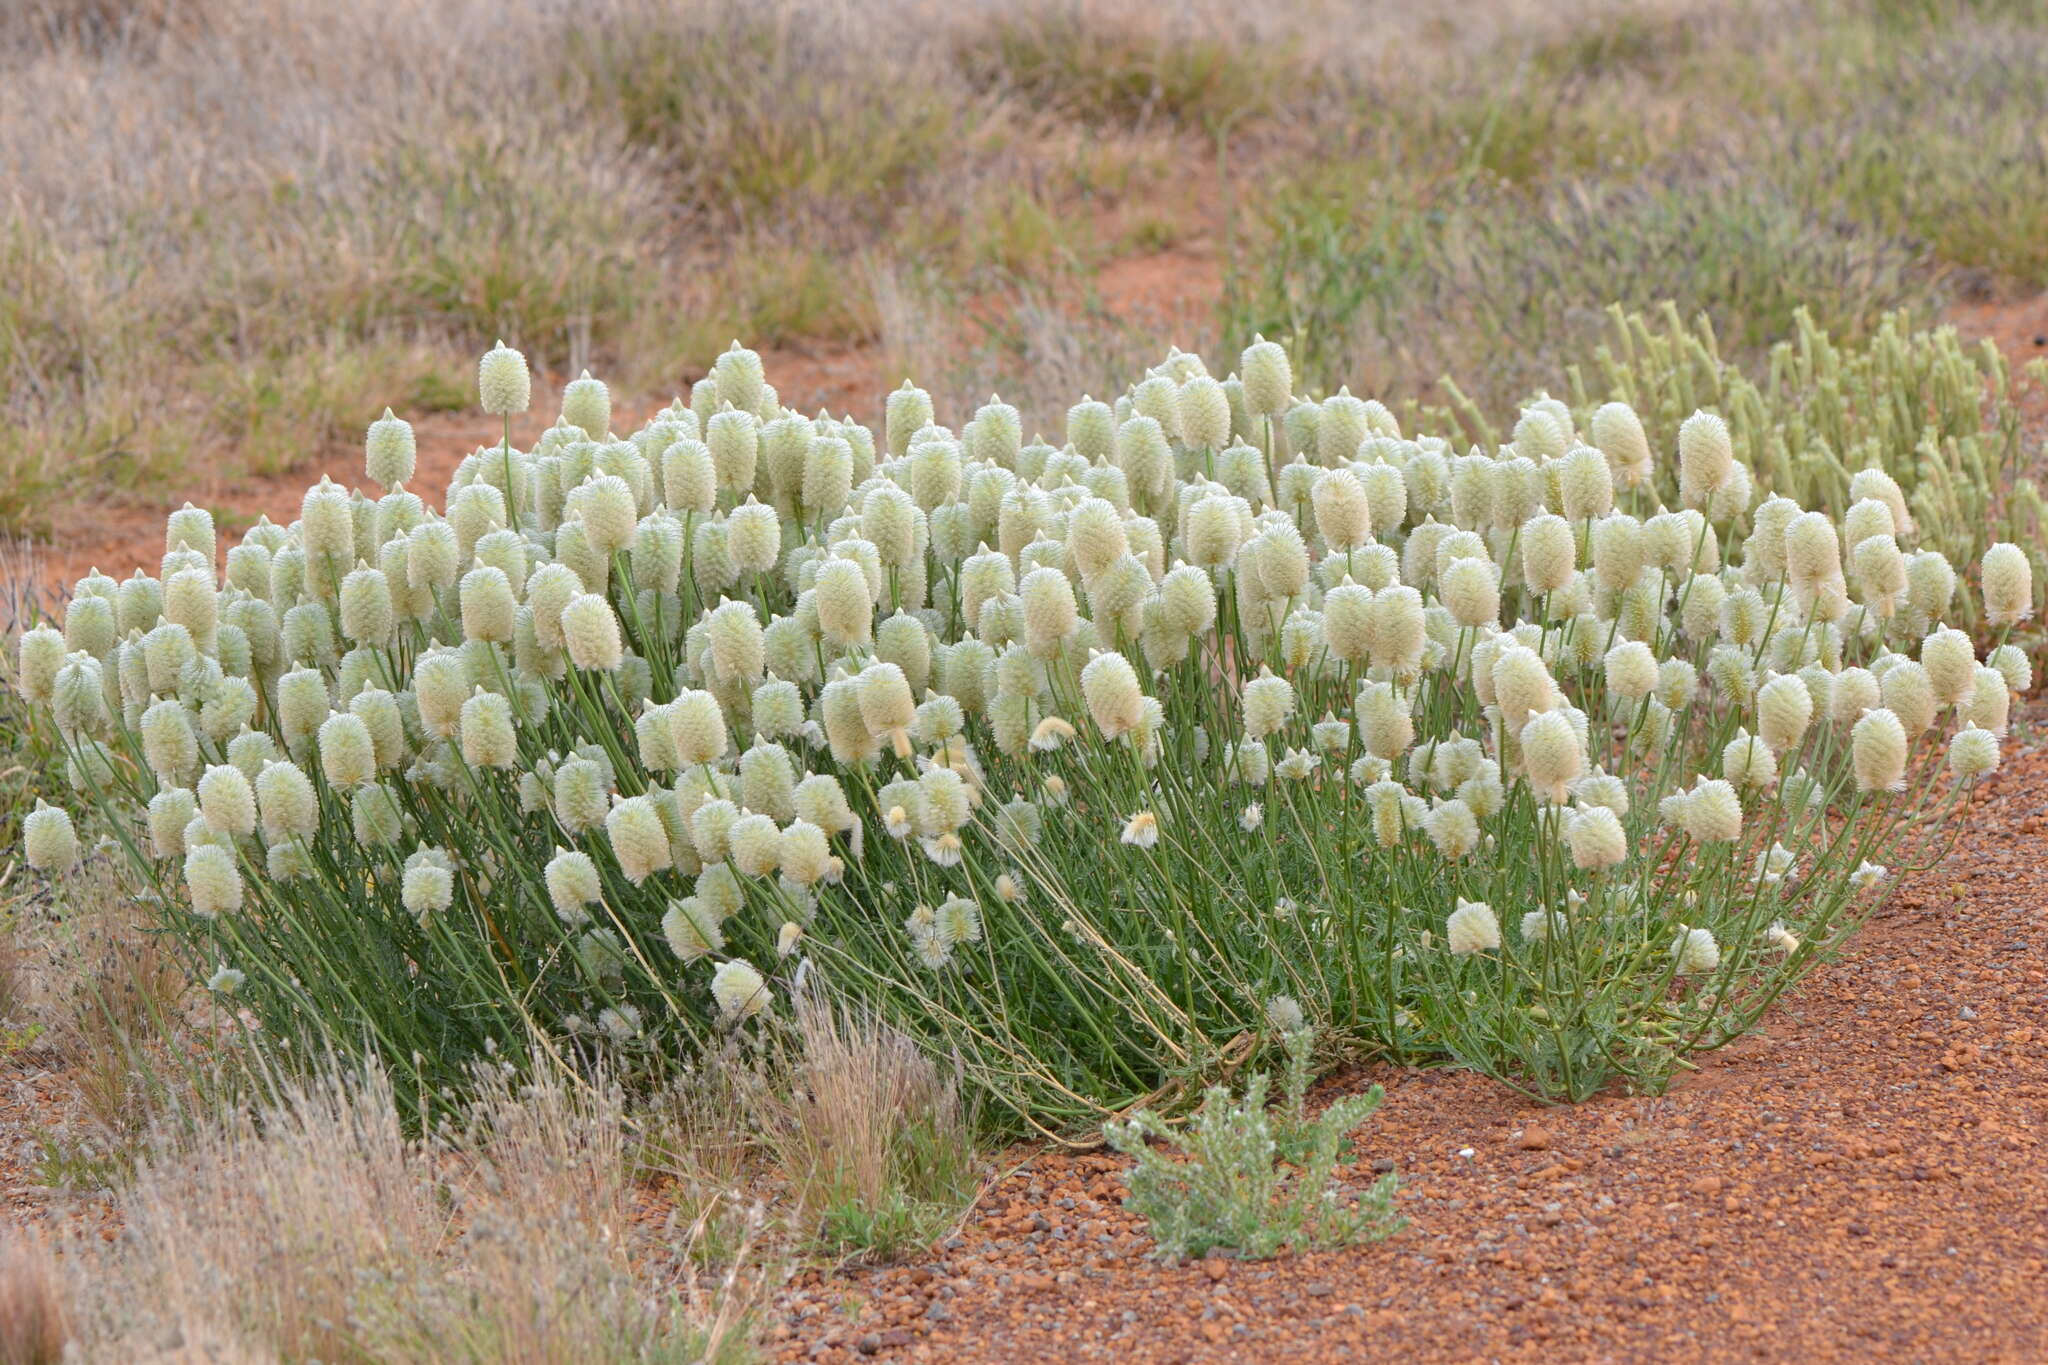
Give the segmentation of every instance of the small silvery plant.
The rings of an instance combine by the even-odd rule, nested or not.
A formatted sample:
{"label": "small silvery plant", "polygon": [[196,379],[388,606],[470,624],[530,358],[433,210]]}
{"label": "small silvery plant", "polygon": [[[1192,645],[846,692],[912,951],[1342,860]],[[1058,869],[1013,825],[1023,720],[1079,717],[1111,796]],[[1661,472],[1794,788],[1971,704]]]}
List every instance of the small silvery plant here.
{"label": "small silvery plant", "polygon": [[1346,1137],[1380,1107],[1382,1087],[1339,1098],[1313,1118],[1304,1109],[1314,1032],[1305,1026],[1285,1036],[1285,1092],[1277,1110],[1268,1106],[1269,1076],[1253,1074],[1240,1096],[1223,1086],[1211,1087],[1182,1131],[1148,1110],[1104,1126],[1111,1147],[1134,1159],[1126,1206],[1147,1220],[1159,1257],[1171,1261],[1227,1250],[1244,1259],[1267,1259],[1287,1248],[1299,1250],[1352,1245],[1383,1239],[1406,1225],[1393,1203],[1399,1179],[1390,1171],[1354,1196],[1335,1177]]}

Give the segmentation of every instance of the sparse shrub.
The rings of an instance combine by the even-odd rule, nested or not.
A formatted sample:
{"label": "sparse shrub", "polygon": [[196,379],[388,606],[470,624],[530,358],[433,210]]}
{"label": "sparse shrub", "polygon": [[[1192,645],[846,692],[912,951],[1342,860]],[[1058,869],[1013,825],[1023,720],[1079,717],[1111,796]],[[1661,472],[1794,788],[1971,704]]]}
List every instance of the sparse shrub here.
{"label": "sparse shrub", "polygon": [[1299,1251],[1376,1241],[1398,1232],[1407,1220],[1393,1210],[1399,1177],[1387,1172],[1351,1200],[1335,1178],[1345,1139],[1378,1109],[1384,1093],[1377,1084],[1364,1094],[1339,1097],[1312,1119],[1303,1108],[1313,1034],[1305,1028],[1285,1035],[1286,1091],[1279,1114],[1268,1108],[1269,1076],[1254,1073],[1240,1098],[1224,1086],[1211,1087],[1182,1133],[1148,1111],[1104,1126],[1110,1145],[1134,1159],[1126,1205],[1148,1221],[1158,1254],[1169,1260],[1202,1256],[1214,1249],[1229,1249],[1248,1259],[1267,1259],[1287,1246]]}

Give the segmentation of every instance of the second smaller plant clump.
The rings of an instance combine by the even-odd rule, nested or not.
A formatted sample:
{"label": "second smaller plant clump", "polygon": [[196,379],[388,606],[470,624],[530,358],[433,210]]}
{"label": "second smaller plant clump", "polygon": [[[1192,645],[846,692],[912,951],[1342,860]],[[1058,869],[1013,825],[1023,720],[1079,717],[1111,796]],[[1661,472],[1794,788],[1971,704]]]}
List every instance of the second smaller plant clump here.
{"label": "second smaller plant clump", "polygon": [[1382,1087],[1338,1099],[1312,1119],[1305,1111],[1314,1030],[1302,1023],[1299,1006],[1283,996],[1268,1011],[1273,1024],[1286,1028],[1284,1090],[1278,1110],[1268,1107],[1269,1075],[1253,1074],[1240,1097],[1223,1085],[1211,1087],[1183,1133],[1149,1110],[1104,1126],[1108,1144],[1137,1162],[1129,1177],[1128,1207],[1148,1220],[1160,1257],[1172,1261],[1226,1248],[1247,1259],[1268,1259],[1284,1248],[1304,1249],[1353,1245],[1384,1239],[1405,1227],[1406,1219],[1393,1209],[1398,1176],[1387,1172],[1351,1204],[1334,1176],[1345,1137],[1379,1109]]}

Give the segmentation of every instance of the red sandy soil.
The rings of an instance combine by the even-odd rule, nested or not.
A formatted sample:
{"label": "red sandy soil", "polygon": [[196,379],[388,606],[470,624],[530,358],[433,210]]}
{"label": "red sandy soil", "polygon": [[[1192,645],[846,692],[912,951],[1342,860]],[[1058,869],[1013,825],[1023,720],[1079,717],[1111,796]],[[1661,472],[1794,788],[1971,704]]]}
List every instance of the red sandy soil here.
{"label": "red sandy soil", "polygon": [[1385,1108],[1358,1133],[1349,1182],[1362,1187],[1391,1161],[1411,1227],[1380,1245],[1243,1264],[1220,1258],[1168,1268],[1151,1259],[1142,1223],[1122,1210],[1124,1161],[1112,1154],[1042,1153],[998,1185],[931,1260],[898,1268],[805,1275],[781,1294],[768,1328],[778,1360],[1114,1361],[1121,1365],[1258,1361],[1686,1360],[2039,1361],[2048,1353],[2048,921],[2048,750],[2034,749],[1983,784],[1956,852],[1940,869],[1908,879],[1839,959],[1768,1016],[1765,1029],[1716,1055],[1664,1097],[1616,1097],[1545,1110],[1471,1073],[1374,1068],[1332,1080],[1324,1092],[1385,1085]]}

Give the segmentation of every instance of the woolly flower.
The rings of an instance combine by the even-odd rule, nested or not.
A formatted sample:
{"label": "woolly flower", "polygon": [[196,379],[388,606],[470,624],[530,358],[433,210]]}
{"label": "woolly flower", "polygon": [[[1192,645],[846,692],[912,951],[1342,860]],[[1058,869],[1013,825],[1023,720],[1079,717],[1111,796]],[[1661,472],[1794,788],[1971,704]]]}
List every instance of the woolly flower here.
{"label": "woolly flower", "polygon": [[570,661],[579,669],[610,672],[619,670],[623,662],[623,650],[618,619],[604,595],[583,592],[571,598],[560,613],[560,629]]}
{"label": "woolly flower", "polygon": [[1968,701],[1974,692],[1978,663],[1970,636],[1943,625],[1927,635],[1921,644],[1920,661],[1928,676],[1934,699],[1940,707],[1956,706]]}
{"label": "woolly flower", "polygon": [[736,819],[727,832],[727,840],[729,860],[736,871],[748,877],[768,877],[779,871],[780,831],[771,817],[757,812],[749,812]]}
{"label": "woolly flower", "polygon": [[1814,705],[1810,690],[1798,675],[1782,674],[1767,681],[1757,692],[1758,731],[1760,739],[1774,751],[1788,752],[1797,748],[1812,717]]}
{"label": "woolly flower", "polygon": [[833,860],[825,831],[814,823],[796,819],[780,832],[777,856],[783,875],[800,886],[810,886],[827,877]]}
{"label": "woolly flower", "polygon": [[731,828],[741,814],[735,802],[722,798],[713,798],[702,802],[691,816],[689,822],[690,839],[704,863],[723,863],[729,855],[729,836]]}
{"label": "woolly flower", "polygon": [[696,896],[669,902],[661,922],[663,934],[671,949],[680,960],[689,962],[722,950],[726,944],[717,917],[708,910]]}
{"label": "woolly flower", "polygon": [[1320,758],[1313,753],[1290,747],[1275,767],[1276,774],[1285,780],[1302,781],[1310,777],[1320,765]]}
{"label": "woolly flower", "polygon": [[518,761],[518,746],[511,705],[504,695],[478,688],[464,704],[460,712],[459,731],[463,760],[472,767],[513,767]]}
{"label": "woolly flower", "polygon": [[1442,856],[1454,860],[1463,858],[1478,846],[1480,834],[1475,813],[1467,802],[1457,797],[1439,804],[1430,810],[1422,822],[1425,833]]}
{"label": "woolly flower", "polygon": [[206,981],[206,989],[216,994],[231,995],[238,993],[246,981],[246,975],[241,971],[222,964]]}
{"label": "woolly flower", "polygon": [[153,855],[159,858],[182,856],[186,850],[182,831],[198,816],[196,800],[191,790],[184,788],[165,788],[150,799],[147,811],[147,822]]}
{"label": "woolly flower", "polygon": [[1605,656],[1604,667],[1607,690],[1615,695],[1633,701],[1638,701],[1647,696],[1656,688],[1659,675],[1659,663],[1647,643],[1630,640],[1616,644]]}
{"label": "woolly flower", "polygon": [[828,642],[844,647],[864,645],[872,638],[874,605],[867,576],[860,563],[852,558],[831,558],[820,565],[814,587],[814,598],[819,628]]}
{"label": "woolly flower", "polygon": [[1905,728],[1896,714],[1887,708],[1875,708],[1865,712],[1854,725],[1851,734],[1851,757],[1858,789],[1863,792],[1896,791],[1904,787],[1908,740]]}
{"label": "woolly flower", "polygon": [[560,409],[561,421],[579,428],[593,441],[604,439],[611,428],[611,406],[609,390],[603,382],[592,377],[586,369],[564,388]]}
{"label": "woolly flower", "polygon": [[1617,865],[1627,857],[1626,835],[1617,813],[1605,806],[1591,805],[1573,811],[1566,821],[1564,835],[1576,867],[1589,871]]}
{"label": "woolly flower", "polygon": [[2025,552],[2018,545],[1999,541],[1988,548],[1982,558],[1981,577],[1987,623],[1994,627],[2007,627],[2025,620],[2032,614],[2033,604],[2032,565]]}
{"label": "woolly flower", "polygon": [[1770,848],[1759,854],[1752,871],[1764,884],[1775,884],[1791,873],[1796,865],[1796,853],[1775,841]]}
{"label": "woolly flower", "polygon": [[1967,781],[1982,777],[1996,770],[2000,761],[1998,737],[1989,730],[1972,725],[1959,730],[1951,740],[1947,755],[1948,767],[1957,778]]}
{"label": "woolly flower", "polygon": [[513,640],[518,607],[509,578],[500,568],[479,564],[461,578],[458,597],[464,635],[467,639],[506,642]]}
{"label": "woolly flower", "polygon": [[606,818],[606,828],[614,854],[627,878],[637,885],[650,875],[672,866],[672,857],[666,829],[652,800],[644,795],[619,801]]}
{"label": "woolly flower", "polygon": [[1615,472],[1601,452],[1594,447],[1582,445],[1574,448],[1565,455],[1558,469],[1558,483],[1563,515],[1572,522],[1585,522],[1606,516],[1613,510]]}
{"label": "woolly flower", "polygon": [[1095,723],[1105,737],[1112,740],[1134,729],[1142,722],[1144,697],[1135,670],[1121,653],[1108,652],[1096,655],[1083,669],[1080,680],[1083,694]]}
{"label": "woolly flower", "polygon": [[1244,350],[1240,358],[1239,372],[1242,377],[1244,399],[1249,412],[1256,416],[1273,417],[1285,411],[1291,398],[1293,378],[1290,361],[1285,351],[1279,344],[1255,337],[1254,342]]}
{"label": "woolly flower", "polygon": [[1829,701],[1829,716],[1836,725],[1851,725],[1867,711],[1878,707],[1882,700],[1880,686],[1875,676],[1867,669],[1852,666],[1832,674],[1832,689]]}
{"label": "woolly flower", "polygon": [[1766,941],[1772,946],[1789,956],[1800,947],[1801,940],[1787,929],[1783,923],[1774,921],[1766,931]]}
{"label": "woolly flower", "polygon": [[1361,737],[1367,750],[1376,756],[1391,762],[1409,749],[1414,740],[1413,719],[1409,704],[1388,682],[1368,683],[1359,690],[1354,707]]}
{"label": "woolly flower", "polygon": [[[453,899],[453,874],[444,861],[416,854],[408,862],[401,879],[401,901],[405,909],[416,916],[424,917],[447,909]],[[423,850],[433,855],[437,850]]]}
{"label": "woolly flower", "polygon": [[367,726],[360,717],[350,712],[335,712],[318,727],[318,747],[322,772],[330,786],[344,789],[372,781],[375,775],[375,747]]}
{"label": "woolly flower", "polygon": [[1074,629],[1079,618],[1071,581],[1058,569],[1040,565],[1025,574],[1019,582],[1019,595],[1022,606],[1025,642],[1031,653],[1041,658],[1051,657]]}
{"label": "woolly flower", "polygon": [[1678,822],[1688,835],[1700,843],[1731,842],[1741,836],[1742,812],[1739,798],[1733,785],[1724,779],[1701,778],[1691,790],[1669,800],[1681,802],[1676,808]]}
{"label": "woolly flower", "polygon": [[572,927],[587,923],[591,917],[585,907],[600,900],[602,892],[599,872],[593,860],[581,851],[558,849],[545,870],[545,886],[557,916]]}
{"label": "woolly flower", "polygon": [[49,806],[39,799],[36,808],[24,818],[22,833],[25,858],[31,868],[46,872],[69,871],[79,860],[79,844],[70,815],[65,809]]}
{"label": "woolly flower", "polygon": [[1864,860],[1850,876],[1849,882],[1852,889],[1859,893],[1881,886],[1889,876],[1889,869],[1884,865]]}
{"label": "woolly flower", "polygon": [[1578,781],[1573,787],[1573,795],[1581,808],[1601,807],[1609,810],[1618,817],[1627,815],[1630,809],[1627,784],[1621,777],[1608,774],[1596,767],[1592,772]]}
{"label": "woolly flower", "polygon": [[1564,588],[1576,572],[1576,547],[1572,525],[1561,516],[1547,513],[1532,518],[1521,526],[1520,545],[1524,576],[1531,590],[1540,593],[1549,593]]}
{"label": "woolly flower", "polygon": [[739,569],[746,573],[766,573],[773,570],[781,555],[781,524],[774,506],[760,504],[750,496],[746,503],[733,509],[727,516],[728,550]]}
{"label": "woolly flower", "polygon": [[609,810],[610,777],[604,765],[585,757],[573,757],[560,764],[555,771],[552,794],[554,816],[564,829],[572,834],[594,827],[603,822]]}
{"label": "woolly flower", "polygon": [[1068,739],[1073,738],[1076,733],[1075,727],[1069,722],[1058,716],[1049,715],[1044,717],[1034,729],[1029,740],[1029,746],[1033,751],[1042,752],[1056,751]]}
{"label": "woolly flower", "polygon": [[[933,694],[917,706],[912,727],[913,737],[923,744],[935,745],[961,734],[966,724],[965,711],[960,701],[950,695]],[[1034,747],[1038,747],[1036,743],[1037,735],[1034,731]]]}
{"label": "woolly flower", "polygon": [[1321,471],[1313,483],[1311,499],[1317,529],[1332,554],[1362,547],[1372,535],[1371,508],[1364,486],[1348,466]]}
{"label": "woolly flower", "polygon": [[1720,960],[1720,948],[1713,934],[1707,929],[1682,926],[1673,946],[1673,954],[1677,961],[1676,971],[1682,975],[1710,974],[1718,967]]}
{"label": "woolly flower", "polygon": [[493,349],[485,353],[479,362],[478,381],[480,405],[490,415],[510,416],[525,412],[531,403],[531,378],[525,358],[520,352],[508,347],[500,340]]}
{"label": "woolly flower", "polygon": [[802,695],[794,683],[772,677],[753,690],[751,712],[754,729],[758,735],[769,738],[793,734],[802,726],[804,718]]}
{"label": "woolly flower", "polygon": [[975,901],[954,895],[941,903],[933,914],[933,933],[949,949],[968,943],[980,941],[983,935],[982,921],[979,908]]}
{"label": "woolly flower", "polygon": [[794,921],[785,921],[778,930],[776,949],[779,958],[787,958],[795,952],[803,937],[804,932],[802,926]]}
{"label": "woolly flower", "polygon": [[191,847],[185,858],[184,875],[191,906],[195,913],[209,917],[240,910],[243,899],[243,882],[233,851],[219,844],[203,843]]}
{"label": "woolly flower", "polygon": [[766,982],[760,973],[745,961],[735,959],[720,963],[713,976],[710,990],[723,1018],[728,1024],[740,1022],[767,1009],[770,1003],[770,993]]}
{"label": "woolly flower", "polygon": [[388,845],[397,842],[404,830],[404,817],[394,792],[389,786],[374,784],[357,790],[351,799],[351,829],[358,843],[367,847]]}
{"label": "woolly flower", "polygon": [[1503,944],[1497,915],[1487,903],[1460,900],[1445,922],[1446,945],[1452,953],[1460,956],[1499,950]]}
{"label": "woolly flower", "polygon": [[1121,843],[1145,849],[1155,846],[1159,837],[1158,819],[1152,811],[1146,810],[1137,813],[1130,817],[1121,834]]}
{"label": "woolly flower", "polygon": [[1777,783],[1778,765],[1771,747],[1759,738],[1753,737],[1744,729],[1739,728],[1722,751],[1723,774],[1738,788],[1748,790],[1768,790]]}
{"label": "woolly flower", "polygon": [[1519,925],[1521,938],[1526,942],[1534,943],[1547,941],[1551,936],[1553,927],[1561,923],[1562,918],[1556,910],[1537,909],[1523,913]]}
{"label": "woolly flower", "polygon": [[629,1043],[640,1035],[644,1019],[639,1009],[631,1004],[622,1004],[617,1006],[608,1006],[600,1010],[597,1021],[599,1029],[614,1043]]}
{"label": "woolly flower", "polygon": [[1725,421],[1717,415],[1697,410],[1680,425],[1678,437],[1681,495],[1688,508],[1704,507],[1712,496],[1732,475],[1734,464],[1732,441]]}
{"label": "woolly flower", "polygon": [[1794,516],[1785,528],[1785,569],[1794,584],[1810,592],[1817,584],[1841,578],[1840,541],[1834,525],[1820,512],[1805,512]]}
{"label": "woolly flower", "polygon": [[256,797],[250,783],[240,770],[231,766],[221,765],[207,767],[195,787],[199,810],[211,830],[232,837],[248,837],[255,832],[257,817]]}
{"label": "woolly flower", "polygon": [[1255,832],[1262,826],[1264,818],[1262,803],[1254,802],[1244,807],[1240,813],[1238,823],[1245,832]]}
{"label": "woolly flower", "polygon": [[1282,994],[1269,999],[1265,1007],[1265,1016],[1268,1026],[1280,1034],[1289,1035],[1301,1032],[1307,1025],[1302,1007],[1293,996]]}
{"label": "woolly flower", "polygon": [[858,703],[863,723],[873,737],[891,739],[898,756],[909,757],[909,728],[915,721],[916,709],[904,671],[896,664],[884,661],[871,664],[857,676]]}
{"label": "woolly flower", "polygon": [[1585,754],[1578,732],[1562,711],[1546,711],[1532,716],[1523,727],[1519,736],[1525,770],[1532,788],[1547,802],[1560,806],[1567,800],[1570,786],[1584,772]]}
{"label": "woolly flower", "polygon": [[176,699],[164,699],[150,706],[143,714],[140,727],[145,760],[156,775],[176,785],[176,779],[190,773],[198,761],[198,745],[186,710]]}
{"label": "woolly flower", "polygon": [[685,766],[711,764],[723,757],[729,745],[724,713],[712,692],[696,689],[687,689],[679,694],[670,705],[669,720],[672,745],[678,762]]}
{"label": "woolly flower", "polygon": [[1503,722],[1511,733],[1518,736],[1532,714],[1552,711],[1560,705],[1561,698],[1555,683],[1540,655],[1522,645],[1510,643],[1495,659],[1490,671],[1495,702],[1499,706]]}
{"label": "woolly flower", "polygon": [[1459,625],[1468,628],[1499,624],[1499,579],[1497,570],[1488,560],[1476,556],[1454,560],[1438,575],[1441,598]]}
{"label": "woolly flower", "polygon": [[959,829],[969,821],[972,808],[972,793],[959,773],[949,768],[933,767],[927,769],[917,781],[919,797],[919,832],[926,837],[936,837]]}
{"label": "woolly flower", "polygon": [[1261,675],[1245,685],[1242,696],[1243,725],[1246,735],[1255,740],[1277,731],[1287,723],[1295,708],[1295,695],[1293,687],[1286,679],[1262,670]]}
{"label": "woolly flower", "polygon": [[62,632],[48,626],[37,626],[22,633],[18,646],[17,687],[23,697],[32,702],[50,702],[57,675],[64,663],[68,645]]}

